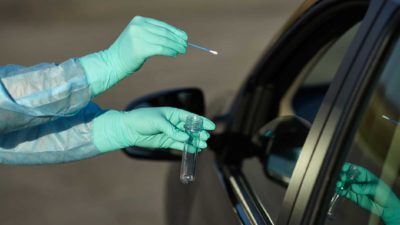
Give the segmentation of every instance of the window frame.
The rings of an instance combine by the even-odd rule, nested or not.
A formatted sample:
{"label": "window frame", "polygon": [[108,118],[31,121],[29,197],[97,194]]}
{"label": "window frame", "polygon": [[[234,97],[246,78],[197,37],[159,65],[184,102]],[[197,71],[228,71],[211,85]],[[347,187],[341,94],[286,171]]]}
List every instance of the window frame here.
{"label": "window frame", "polygon": [[[299,70],[313,56],[316,51],[311,44],[306,44],[309,48],[302,52],[303,62],[299,59],[293,59],[293,55],[300,55],[298,46],[303,46],[305,42],[312,42],[308,39],[313,32],[318,34],[322,33],[319,29],[334,13],[342,8],[362,5],[366,6],[369,0],[353,0],[349,1],[341,0],[327,0],[319,2],[307,9],[303,13],[293,24],[286,25],[287,29],[284,32],[267,50],[250,75],[246,82],[242,87],[233,107],[232,123],[229,128],[230,132],[240,133],[244,135],[250,135],[267,122],[274,118],[275,112],[271,112],[271,107],[273,101],[279,101],[286,89],[296,77]],[[287,61],[296,63],[296,67],[287,68]],[[273,113],[273,115],[266,116],[268,112]],[[246,119],[250,116],[254,118],[251,120]],[[335,20],[335,23],[343,22]],[[345,30],[349,27],[342,27]],[[289,74],[284,76],[281,74]],[[333,38],[329,37],[330,41]],[[321,49],[318,46],[317,50]],[[261,102],[265,103],[260,105]],[[266,102],[271,104],[265,104]]]}
{"label": "window frame", "polygon": [[[342,151],[347,142],[346,138],[353,128],[356,118],[357,113],[362,105],[365,101],[365,96],[369,95],[368,89],[375,76],[374,71],[380,66],[378,62],[382,57],[386,57],[385,53],[388,47],[389,41],[398,27],[394,25],[400,20],[399,14],[395,15],[399,8],[398,3],[390,1],[372,1],[370,9],[365,18],[359,32],[355,43],[358,47],[359,51],[349,52],[347,59],[341,66],[337,74],[342,77],[342,82],[335,82],[335,86],[332,86],[328,92],[325,102],[329,102],[324,110],[329,112],[323,123],[320,127],[314,126],[310,133],[319,136],[313,140],[306,140],[305,148],[313,148],[313,154],[310,158],[310,163],[303,178],[298,185],[299,189],[297,193],[295,205],[293,206],[292,211],[287,220],[279,224],[319,224],[321,218],[325,216],[319,212],[326,212],[327,208],[324,204],[324,197],[331,193],[331,184],[336,181],[339,168],[344,159],[344,152]],[[316,115],[318,120],[322,119],[320,115]],[[340,93],[337,97],[334,93]],[[396,15],[395,19],[391,18]]]}

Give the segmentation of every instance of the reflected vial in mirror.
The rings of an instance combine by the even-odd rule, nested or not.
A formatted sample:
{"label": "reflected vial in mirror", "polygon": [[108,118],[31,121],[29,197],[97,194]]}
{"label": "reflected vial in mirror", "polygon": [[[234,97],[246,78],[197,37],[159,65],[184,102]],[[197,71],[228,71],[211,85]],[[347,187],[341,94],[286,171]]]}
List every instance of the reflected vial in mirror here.
{"label": "reflected vial in mirror", "polygon": [[198,147],[200,133],[203,129],[203,122],[202,118],[198,116],[193,115],[187,117],[184,127],[187,134],[189,134],[189,138],[185,144],[184,149],[182,156],[181,168],[180,175],[180,179],[183,184],[188,184],[194,181],[195,177],[196,162],[197,158],[197,154],[199,149]]}

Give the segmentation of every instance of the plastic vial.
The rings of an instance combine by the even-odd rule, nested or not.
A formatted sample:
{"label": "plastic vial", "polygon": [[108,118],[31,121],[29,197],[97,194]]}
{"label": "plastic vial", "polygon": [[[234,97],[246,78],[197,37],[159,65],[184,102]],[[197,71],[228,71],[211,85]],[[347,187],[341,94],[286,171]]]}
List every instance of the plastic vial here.
{"label": "plastic vial", "polygon": [[[341,187],[339,191],[341,192],[345,191],[349,191],[348,190],[350,186],[356,179],[360,174],[360,172],[357,168],[356,166],[351,165],[346,173],[347,179],[343,186]],[[331,199],[329,207],[327,214],[328,214],[328,219],[332,220],[333,218],[334,220],[335,209],[338,207],[340,196],[338,193],[335,193]]]}
{"label": "plastic vial", "polygon": [[196,162],[198,150],[199,150],[198,146],[200,133],[203,129],[203,121],[201,117],[193,115],[194,116],[188,116],[185,123],[184,127],[186,131],[189,135],[189,140],[185,143],[184,150],[182,156],[180,179],[183,184],[188,184],[194,181],[195,177]]}

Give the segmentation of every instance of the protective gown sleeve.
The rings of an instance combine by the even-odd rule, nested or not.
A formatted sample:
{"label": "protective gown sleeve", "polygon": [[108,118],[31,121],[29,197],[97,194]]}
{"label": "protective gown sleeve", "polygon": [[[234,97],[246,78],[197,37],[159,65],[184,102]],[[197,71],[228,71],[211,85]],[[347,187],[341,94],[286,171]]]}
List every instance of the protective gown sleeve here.
{"label": "protective gown sleeve", "polygon": [[72,116],[87,105],[91,99],[91,95],[89,85],[84,71],[78,59],[71,59],[59,64],[48,63],[36,65],[31,67],[24,67],[16,65],[9,65],[0,67],[0,134],[3,133],[34,126],[64,117]]}
{"label": "protective gown sleeve", "polygon": [[27,128],[10,132],[4,134],[0,134],[0,163],[6,164],[29,165],[57,163],[63,163],[93,157],[101,153],[92,142],[92,122],[95,117],[103,112],[98,106],[93,103],[89,103],[86,107],[73,116],[69,117],[62,117],[50,122]]}
{"label": "protective gown sleeve", "polygon": [[16,65],[8,65],[0,68],[0,163],[9,164],[43,164],[67,162],[92,157],[101,153],[94,145],[92,139],[92,122],[94,118],[103,112],[98,106],[90,102],[91,96],[90,90],[85,73],[78,60],[72,59],[60,64],[41,64],[31,67],[24,67]]}

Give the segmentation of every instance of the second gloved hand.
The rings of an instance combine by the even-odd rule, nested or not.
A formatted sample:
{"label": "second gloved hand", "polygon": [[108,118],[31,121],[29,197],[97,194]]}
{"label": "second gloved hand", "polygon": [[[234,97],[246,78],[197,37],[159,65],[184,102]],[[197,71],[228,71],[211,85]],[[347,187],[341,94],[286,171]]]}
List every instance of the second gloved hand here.
{"label": "second gloved hand", "polygon": [[[183,150],[185,141],[188,141],[189,135],[185,132],[183,127],[187,116],[195,114],[183,110],[169,107],[161,107],[157,108],[142,108],[126,112],[112,111],[108,111],[96,118],[93,123],[93,142],[100,151],[105,152],[131,146],[151,148],[171,148],[179,150]],[[211,121],[203,117],[203,126],[204,130],[200,132],[200,139],[198,148],[207,148],[206,141],[210,136],[206,130],[211,130],[215,129],[215,124]]]}
{"label": "second gloved hand", "polygon": [[[336,185],[336,192],[340,195],[354,202],[363,208],[381,217],[386,225],[395,225],[400,224],[400,201],[396,195],[386,183],[381,180],[368,170],[360,166],[348,163],[345,162],[340,173],[340,179]],[[354,180],[348,180],[347,173],[351,167],[356,168],[359,173]]]}
{"label": "second gloved hand", "polygon": [[150,18],[136,16],[127,26],[114,43],[108,49],[82,57],[80,61],[86,73],[90,87],[94,96],[99,94],[110,88],[119,81],[128,76],[139,69],[149,57],[158,55],[163,56],[174,56],[186,53],[187,43],[187,37],[186,33],[166,23]]}

